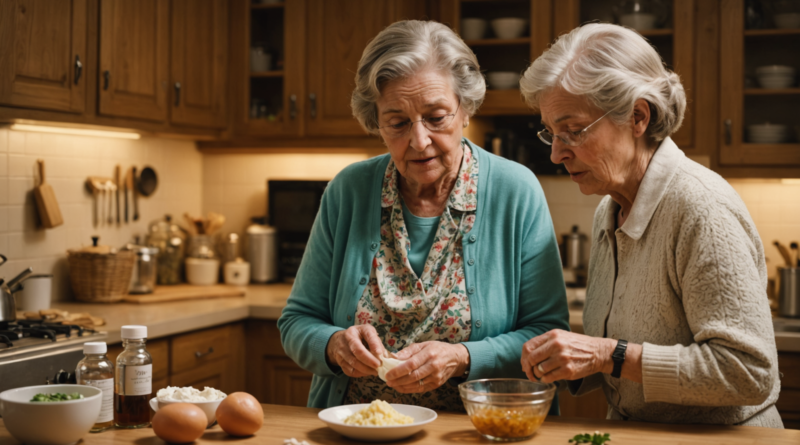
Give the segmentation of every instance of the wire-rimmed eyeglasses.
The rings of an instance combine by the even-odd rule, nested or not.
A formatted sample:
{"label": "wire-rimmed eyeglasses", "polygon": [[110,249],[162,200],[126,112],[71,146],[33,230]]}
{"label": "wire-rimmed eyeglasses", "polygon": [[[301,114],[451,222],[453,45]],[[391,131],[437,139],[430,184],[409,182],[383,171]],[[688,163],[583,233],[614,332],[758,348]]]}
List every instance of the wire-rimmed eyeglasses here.
{"label": "wire-rimmed eyeglasses", "polygon": [[377,127],[384,133],[385,137],[393,139],[403,137],[410,133],[413,124],[420,122],[431,132],[441,132],[449,128],[460,107],[460,102],[454,113],[423,118],[417,121],[406,120],[395,124],[389,124]]}
{"label": "wire-rimmed eyeglasses", "polygon": [[541,141],[548,145],[552,145],[554,141],[554,138],[557,138],[563,143],[570,146],[580,146],[584,141],[588,130],[598,122],[608,115],[612,111],[609,111],[592,123],[581,130],[575,131],[567,131],[556,134],[555,135],[544,129],[538,132],[537,135]]}

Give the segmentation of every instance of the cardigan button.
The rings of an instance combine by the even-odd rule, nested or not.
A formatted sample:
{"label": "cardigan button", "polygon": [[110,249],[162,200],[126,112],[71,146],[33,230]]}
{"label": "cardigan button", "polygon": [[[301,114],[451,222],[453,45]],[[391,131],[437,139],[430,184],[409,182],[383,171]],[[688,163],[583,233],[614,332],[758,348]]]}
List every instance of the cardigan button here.
{"label": "cardigan button", "polygon": [[471,235],[469,238],[469,241],[472,243],[476,242],[477,238],[475,235]]}
{"label": "cardigan button", "polygon": [[469,294],[473,294],[475,291],[475,287],[473,286],[471,287],[469,287],[467,291]]}
{"label": "cardigan button", "polygon": [[477,320],[475,324],[476,328],[480,328],[482,325],[482,324],[481,320]]}
{"label": "cardigan button", "polygon": [[363,285],[367,283],[367,278],[363,277],[362,277],[359,282],[362,286]]}
{"label": "cardigan button", "polygon": [[467,264],[471,266],[475,264],[475,260],[473,259],[469,259]]}
{"label": "cardigan button", "polygon": [[350,315],[348,315],[347,318],[348,321],[351,321],[352,320],[352,316]]}
{"label": "cardigan button", "polygon": [[373,242],[370,247],[370,249],[374,251],[375,250],[378,248],[378,243],[374,242]]}

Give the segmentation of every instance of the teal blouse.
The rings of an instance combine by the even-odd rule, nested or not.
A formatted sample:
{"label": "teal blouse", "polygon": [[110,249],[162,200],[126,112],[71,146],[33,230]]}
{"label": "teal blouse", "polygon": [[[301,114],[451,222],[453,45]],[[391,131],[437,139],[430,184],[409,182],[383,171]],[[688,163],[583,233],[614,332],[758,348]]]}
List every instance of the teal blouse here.
{"label": "teal blouse", "polygon": [[[525,341],[553,329],[569,330],[565,287],[554,229],[542,189],[534,175],[526,167],[487,152],[465,139],[480,162],[476,219],[470,234],[462,242],[472,321],[470,340],[463,343],[470,353],[469,380],[501,377],[526,378],[520,366],[521,350]],[[370,275],[372,260],[380,242],[381,194],[382,177],[391,158],[387,154],[348,166],[330,182],[323,196],[320,208],[290,296],[278,322],[282,343],[287,355],[302,367],[314,374],[308,403],[310,407],[324,408],[341,405],[349,379],[339,368],[333,369],[326,362],[326,346],[333,333],[354,325],[354,311]]]}

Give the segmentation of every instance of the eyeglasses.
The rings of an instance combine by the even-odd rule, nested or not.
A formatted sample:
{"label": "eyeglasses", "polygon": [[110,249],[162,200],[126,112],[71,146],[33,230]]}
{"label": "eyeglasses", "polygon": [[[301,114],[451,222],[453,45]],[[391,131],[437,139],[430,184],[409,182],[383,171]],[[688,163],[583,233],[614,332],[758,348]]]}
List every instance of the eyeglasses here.
{"label": "eyeglasses", "polygon": [[403,137],[410,133],[413,124],[421,122],[423,126],[432,132],[441,132],[448,129],[460,107],[460,101],[455,113],[423,118],[417,121],[413,121],[407,120],[399,123],[386,125],[378,127],[383,133],[385,137],[392,139]]}
{"label": "eyeglasses", "polygon": [[554,135],[545,129],[541,130],[537,134],[541,141],[548,145],[552,145],[554,141],[554,138],[557,138],[563,143],[570,146],[580,146],[584,141],[587,133],[590,128],[609,114],[611,110],[589,125],[581,130],[575,131],[567,131]]}

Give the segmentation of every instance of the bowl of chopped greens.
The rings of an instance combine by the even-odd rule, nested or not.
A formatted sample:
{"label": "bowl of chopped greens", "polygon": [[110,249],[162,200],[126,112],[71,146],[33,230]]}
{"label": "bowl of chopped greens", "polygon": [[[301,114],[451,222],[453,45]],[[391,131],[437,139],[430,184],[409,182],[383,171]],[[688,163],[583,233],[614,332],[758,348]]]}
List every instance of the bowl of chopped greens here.
{"label": "bowl of chopped greens", "polygon": [[0,414],[3,418],[5,426],[13,437],[23,443],[49,445],[66,445],[75,443],[88,433],[96,421],[100,413],[103,394],[101,390],[93,387],[80,385],[41,385],[12,389],[0,393]]}

